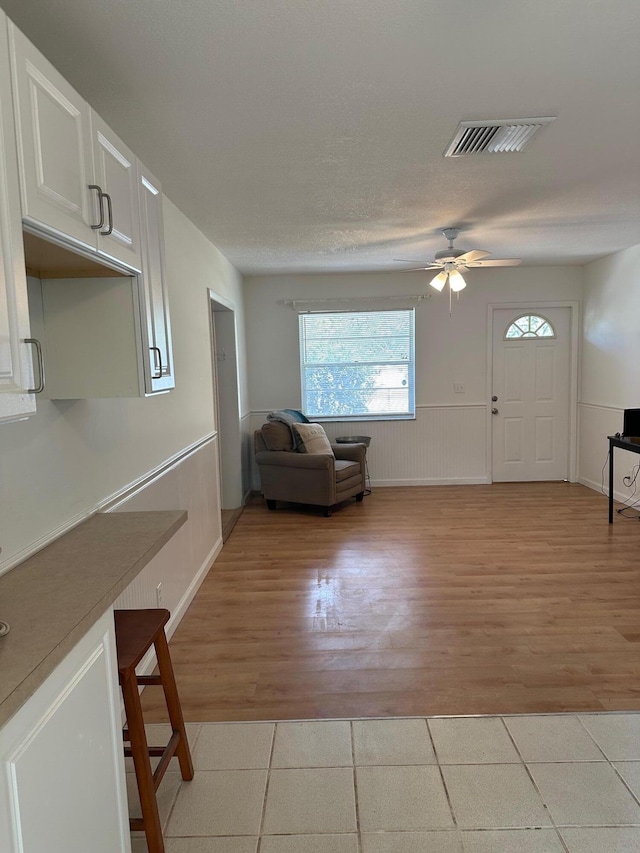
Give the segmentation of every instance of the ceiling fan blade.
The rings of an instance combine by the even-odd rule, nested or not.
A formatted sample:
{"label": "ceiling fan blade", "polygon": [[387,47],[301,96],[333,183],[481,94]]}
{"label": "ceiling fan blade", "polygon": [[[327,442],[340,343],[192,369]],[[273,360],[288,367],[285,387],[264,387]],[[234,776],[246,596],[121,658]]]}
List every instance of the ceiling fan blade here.
{"label": "ceiling fan blade", "polygon": [[515,266],[522,264],[522,259],[514,258],[509,259],[496,259],[475,261],[467,264],[470,268],[488,267]]}
{"label": "ceiling fan blade", "polygon": [[430,265],[414,268],[399,271],[403,272],[420,271],[436,269],[442,269],[442,265],[434,265]]}
{"label": "ceiling fan blade", "polygon": [[477,261],[490,255],[491,253],[485,250],[471,250],[456,258],[456,262],[461,262],[466,264]]}

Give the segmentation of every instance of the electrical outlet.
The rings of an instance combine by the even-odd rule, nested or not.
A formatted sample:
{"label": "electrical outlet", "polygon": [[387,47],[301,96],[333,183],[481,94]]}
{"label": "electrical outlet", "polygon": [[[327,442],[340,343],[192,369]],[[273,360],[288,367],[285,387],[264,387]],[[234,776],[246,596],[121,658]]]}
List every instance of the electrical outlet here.
{"label": "electrical outlet", "polygon": [[454,383],[453,386],[454,393],[464,393],[465,391],[465,385],[462,383]]}
{"label": "electrical outlet", "polygon": [[156,587],[156,605],[159,607],[163,606],[162,605],[162,583],[158,583]]}

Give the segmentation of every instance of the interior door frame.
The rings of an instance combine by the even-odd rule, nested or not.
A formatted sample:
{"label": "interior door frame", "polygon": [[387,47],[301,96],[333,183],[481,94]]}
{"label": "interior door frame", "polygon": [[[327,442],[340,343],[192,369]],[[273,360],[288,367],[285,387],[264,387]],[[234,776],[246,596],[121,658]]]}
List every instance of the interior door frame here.
{"label": "interior door frame", "polygon": [[568,478],[569,482],[577,482],[577,452],[578,440],[577,415],[579,368],[579,350],[580,304],[577,300],[564,300],[560,301],[546,300],[542,301],[491,303],[487,305],[487,361],[486,384],[486,457],[487,483],[493,483],[493,417],[491,413],[491,402],[493,375],[493,353],[494,315],[497,310],[513,310],[532,313],[541,312],[550,308],[570,308],[570,346],[569,385],[570,389],[569,412],[569,453]]}
{"label": "interior door frame", "polygon": [[[237,313],[235,304],[208,287],[208,301],[212,366],[214,420],[218,451],[219,477],[219,501],[221,509],[234,508],[244,505],[242,457],[242,440],[240,410],[240,393],[238,369],[238,332]],[[219,355],[217,349],[220,345],[220,330],[216,331],[216,323],[215,316],[218,312],[228,315],[232,326],[233,348],[229,361],[233,366],[232,375],[227,375],[223,381],[218,363]],[[227,419],[226,414],[221,411],[224,404],[231,407],[231,422]],[[228,463],[237,462],[237,470],[229,470]],[[227,503],[233,503],[234,507],[226,507]]]}

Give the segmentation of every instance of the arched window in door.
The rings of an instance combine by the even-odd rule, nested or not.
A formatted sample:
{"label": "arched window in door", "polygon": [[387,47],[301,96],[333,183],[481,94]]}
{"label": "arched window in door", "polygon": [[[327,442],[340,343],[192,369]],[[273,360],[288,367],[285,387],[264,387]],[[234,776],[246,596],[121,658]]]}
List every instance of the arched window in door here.
{"label": "arched window in door", "polygon": [[504,338],[505,340],[521,338],[556,338],[555,330],[549,320],[541,316],[528,314],[523,315],[512,322],[507,329]]}

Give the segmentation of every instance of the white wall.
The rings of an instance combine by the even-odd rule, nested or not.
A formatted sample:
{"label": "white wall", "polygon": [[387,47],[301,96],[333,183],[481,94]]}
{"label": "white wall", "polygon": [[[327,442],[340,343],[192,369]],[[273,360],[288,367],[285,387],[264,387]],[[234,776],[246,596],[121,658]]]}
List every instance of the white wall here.
{"label": "white wall", "polygon": [[[1,567],[7,568],[74,521],[88,515],[111,498],[153,471],[160,475],[168,460],[176,461],[185,450],[214,432],[212,373],[208,288],[213,289],[235,305],[241,330],[243,317],[241,282],[237,272],[216,249],[171,202],[165,199],[164,207],[167,271],[173,336],[176,388],[171,393],[148,398],[62,401],[38,400],[38,413],[26,421],[0,425],[0,525]],[[247,401],[244,339],[240,341],[241,400]],[[217,539],[216,520],[211,519],[210,548]],[[176,506],[188,504],[188,496],[176,496]],[[210,475],[214,479],[218,476],[210,462]]]}
{"label": "white wall", "polygon": [[[474,271],[468,275],[468,286],[455,304],[450,318],[447,293],[435,294],[416,308],[416,421],[406,422],[379,422],[362,425],[330,425],[326,430],[332,435],[362,433],[374,436],[369,454],[372,479],[377,484],[470,482],[486,482],[489,475],[486,456],[487,356],[487,305],[498,303],[520,303],[524,306],[544,301],[576,301],[582,298],[583,270],[579,267],[524,267]],[[352,299],[425,293],[429,289],[427,273],[377,273],[248,277],[245,281],[250,400],[253,428],[257,428],[271,409],[300,406],[300,384],[297,313],[279,302],[284,299]],[[453,393],[453,383],[464,383],[465,394]]]}
{"label": "white wall", "polygon": [[[585,268],[585,284],[581,384],[579,403],[579,460],[580,482],[600,490],[608,448],[606,436],[622,430],[624,408],[640,408],[640,245],[592,263]],[[623,500],[630,494],[622,483],[622,479],[639,460],[637,455],[616,450],[616,481],[614,487],[617,497]],[[604,479],[608,488],[608,474],[605,468]]]}

